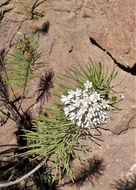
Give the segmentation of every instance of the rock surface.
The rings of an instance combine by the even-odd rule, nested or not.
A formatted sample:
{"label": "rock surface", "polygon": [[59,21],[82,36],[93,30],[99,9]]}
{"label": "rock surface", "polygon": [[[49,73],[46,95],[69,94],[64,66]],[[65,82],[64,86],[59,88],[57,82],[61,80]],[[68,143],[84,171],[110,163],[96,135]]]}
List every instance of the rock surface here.
{"label": "rock surface", "polygon": [[[62,189],[67,190],[81,189],[88,190],[92,188],[95,190],[110,190],[110,182],[116,177],[118,178],[129,169],[130,165],[134,163],[136,159],[136,149],[135,145],[136,141],[136,90],[136,81],[135,77],[136,73],[135,61],[136,47],[135,38],[136,40],[136,15],[135,13],[136,1],[132,0],[93,0],[61,0],[43,1],[34,7],[35,1],[34,0],[18,1],[11,0],[7,1],[1,0],[0,5],[0,10],[5,11],[4,17],[0,22],[0,50],[4,48],[8,52],[13,45],[18,31],[28,33],[35,31],[36,27],[41,27],[44,22],[48,21],[50,22],[48,33],[35,33],[39,39],[39,44],[43,53],[41,58],[41,62],[45,63],[45,70],[51,68],[54,70],[56,78],[62,74],[71,64],[76,65],[80,64],[84,65],[88,63],[90,58],[94,61],[107,65],[110,72],[115,66],[118,71],[118,75],[114,82],[116,84],[122,83],[118,86],[118,90],[122,92],[125,97],[123,101],[119,105],[122,110],[115,113],[110,113],[111,119],[108,125],[106,126],[109,131],[103,133],[104,143],[100,150],[106,162],[106,169],[99,183],[95,182],[95,186],[92,187],[88,180],[82,187],[65,185]],[[14,134],[16,127],[12,125],[10,127],[4,126],[0,129],[1,136],[0,145],[16,142],[16,139]],[[10,6],[10,10],[6,11]]]}

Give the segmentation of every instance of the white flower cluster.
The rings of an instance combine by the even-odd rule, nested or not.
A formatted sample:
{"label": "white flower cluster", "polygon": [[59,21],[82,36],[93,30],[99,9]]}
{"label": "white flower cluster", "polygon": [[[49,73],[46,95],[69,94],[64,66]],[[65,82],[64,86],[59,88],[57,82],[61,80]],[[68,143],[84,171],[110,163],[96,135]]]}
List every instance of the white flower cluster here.
{"label": "white flower cluster", "polygon": [[61,98],[61,100],[64,105],[64,111],[66,116],[75,124],[80,127],[90,128],[94,128],[106,123],[107,123],[107,119],[108,119],[106,111],[109,108],[108,101],[104,100],[100,95],[99,93],[95,91],[93,87],[92,82],[88,81],[87,80],[85,84],[84,82],[84,90],[81,90],[77,88],[74,92],[74,90],[69,91],[67,96],[62,95]]}

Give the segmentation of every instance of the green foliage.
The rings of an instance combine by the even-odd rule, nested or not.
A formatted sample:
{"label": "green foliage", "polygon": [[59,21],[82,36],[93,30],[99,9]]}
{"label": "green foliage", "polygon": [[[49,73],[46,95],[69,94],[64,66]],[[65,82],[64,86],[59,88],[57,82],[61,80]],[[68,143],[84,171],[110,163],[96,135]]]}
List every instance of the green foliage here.
{"label": "green foliage", "polygon": [[22,33],[21,32],[15,44],[15,47],[13,53],[11,53],[8,59],[7,64],[9,64],[9,67],[7,71],[9,79],[11,84],[14,84],[21,87],[24,87],[29,79],[33,71],[38,59],[40,56],[41,55],[38,49],[38,42],[34,35],[26,35]]}
{"label": "green foliage", "polygon": [[[52,117],[47,117],[40,115],[34,123],[32,130],[33,131],[26,131],[25,136],[25,138],[29,139],[32,142],[36,142],[27,146],[29,147],[25,147],[26,151],[22,154],[21,153],[22,156],[27,155],[36,155],[35,159],[36,158],[40,159],[44,157],[50,157],[49,161],[53,163],[51,163],[52,169],[54,172],[54,178],[55,180],[58,174],[59,179],[61,179],[63,173],[66,171],[67,175],[69,175],[73,180],[73,176],[70,167],[70,163],[71,159],[79,159],[80,161],[80,158],[77,154],[77,150],[83,151],[86,153],[88,152],[87,148],[84,144],[83,146],[83,141],[88,140],[92,140],[90,141],[95,142],[95,137],[93,137],[90,133],[88,129],[82,129],[76,126],[69,121],[66,117],[63,111],[56,111],[50,110],[53,112]],[[82,139],[82,144],[81,142]]]}
{"label": "green foliage", "polygon": [[[88,65],[84,66],[79,65],[79,68],[75,67],[76,66],[71,66],[67,71],[63,78],[66,82],[67,83],[82,89],[84,88],[84,84],[87,80],[92,82],[94,89],[100,93],[101,95],[107,99],[109,99],[111,105],[114,106],[118,101],[118,92],[114,89],[115,87],[112,83],[115,78],[117,75],[117,71],[115,71],[115,67],[111,72],[108,71],[108,67],[106,67],[99,62],[100,63],[96,63],[91,60],[90,59],[90,63]],[[60,84],[61,89],[63,89],[63,92],[65,93],[68,91],[65,89],[69,88],[67,84],[67,86]]]}
{"label": "green foliage", "polygon": [[67,72],[66,77],[72,80],[76,86],[82,89],[83,89],[84,85],[84,83],[88,80],[92,82],[93,83],[93,87],[98,91],[108,92],[113,89],[112,88],[110,85],[113,79],[116,77],[117,73],[116,71],[115,73],[115,69],[112,71],[110,75],[108,75],[108,68],[105,73],[105,67],[99,62],[100,63],[95,63],[91,61],[91,63],[85,66],[79,66],[79,69],[77,69],[77,67],[72,66]]}
{"label": "green foliage", "polygon": [[[112,90],[114,93],[113,87],[111,84],[112,80],[116,77],[117,73],[114,69],[109,75],[108,71],[103,67],[101,63],[95,65],[91,62],[90,64],[85,67],[81,66],[80,65],[79,70],[75,67],[71,67],[67,72],[65,76],[66,82],[65,84],[59,84],[60,90],[59,92],[55,94],[56,98],[51,109],[46,109],[49,115],[48,117],[43,115],[41,115],[34,121],[32,131],[25,131],[24,139],[25,138],[30,141],[34,143],[32,143],[26,147],[24,147],[25,151],[20,156],[29,155],[35,155],[35,159],[41,159],[44,157],[49,157],[49,164],[54,175],[54,179],[61,179],[61,178],[65,171],[71,178],[73,181],[74,177],[70,165],[72,159],[77,159],[83,161],[77,152],[80,151],[87,153],[89,148],[84,144],[87,142],[96,143],[97,145],[97,140],[101,140],[95,136],[88,128],[82,128],[78,127],[70,121],[68,119],[65,115],[63,109],[63,105],[60,99],[62,94],[67,94],[70,89],[77,87],[83,89],[84,83],[88,80],[92,82],[96,91],[99,91],[104,98],[108,98],[109,94]],[[100,132],[97,128],[95,129]]]}

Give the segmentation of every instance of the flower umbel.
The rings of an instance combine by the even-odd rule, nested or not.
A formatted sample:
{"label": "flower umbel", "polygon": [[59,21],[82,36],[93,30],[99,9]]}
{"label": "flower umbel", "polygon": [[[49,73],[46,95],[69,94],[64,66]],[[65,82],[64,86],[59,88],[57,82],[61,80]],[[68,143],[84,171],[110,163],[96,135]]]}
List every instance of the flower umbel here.
{"label": "flower umbel", "polygon": [[82,90],[78,89],[69,91],[67,96],[62,95],[61,98],[61,100],[64,105],[64,112],[65,114],[72,122],[80,127],[89,128],[94,128],[98,127],[102,124],[103,124],[107,123],[108,117],[106,111],[109,107],[108,101],[104,100],[104,99],[98,92],[94,90],[92,83],[93,82],[87,81],[84,84],[84,89]]}

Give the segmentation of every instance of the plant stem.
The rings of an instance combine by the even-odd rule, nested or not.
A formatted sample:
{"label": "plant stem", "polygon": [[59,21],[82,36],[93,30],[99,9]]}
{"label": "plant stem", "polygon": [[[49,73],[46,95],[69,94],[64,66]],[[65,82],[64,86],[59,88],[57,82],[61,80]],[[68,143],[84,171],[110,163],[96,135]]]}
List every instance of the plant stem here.
{"label": "plant stem", "polygon": [[49,157],[46,158],[42,161],[33,169],[25,175],[13,181],[5,183],[0,183],[0,188],[4,187],[8,187],[16,184],[23,180],[24,180],[33,174],[43,166],[47,161]]}

